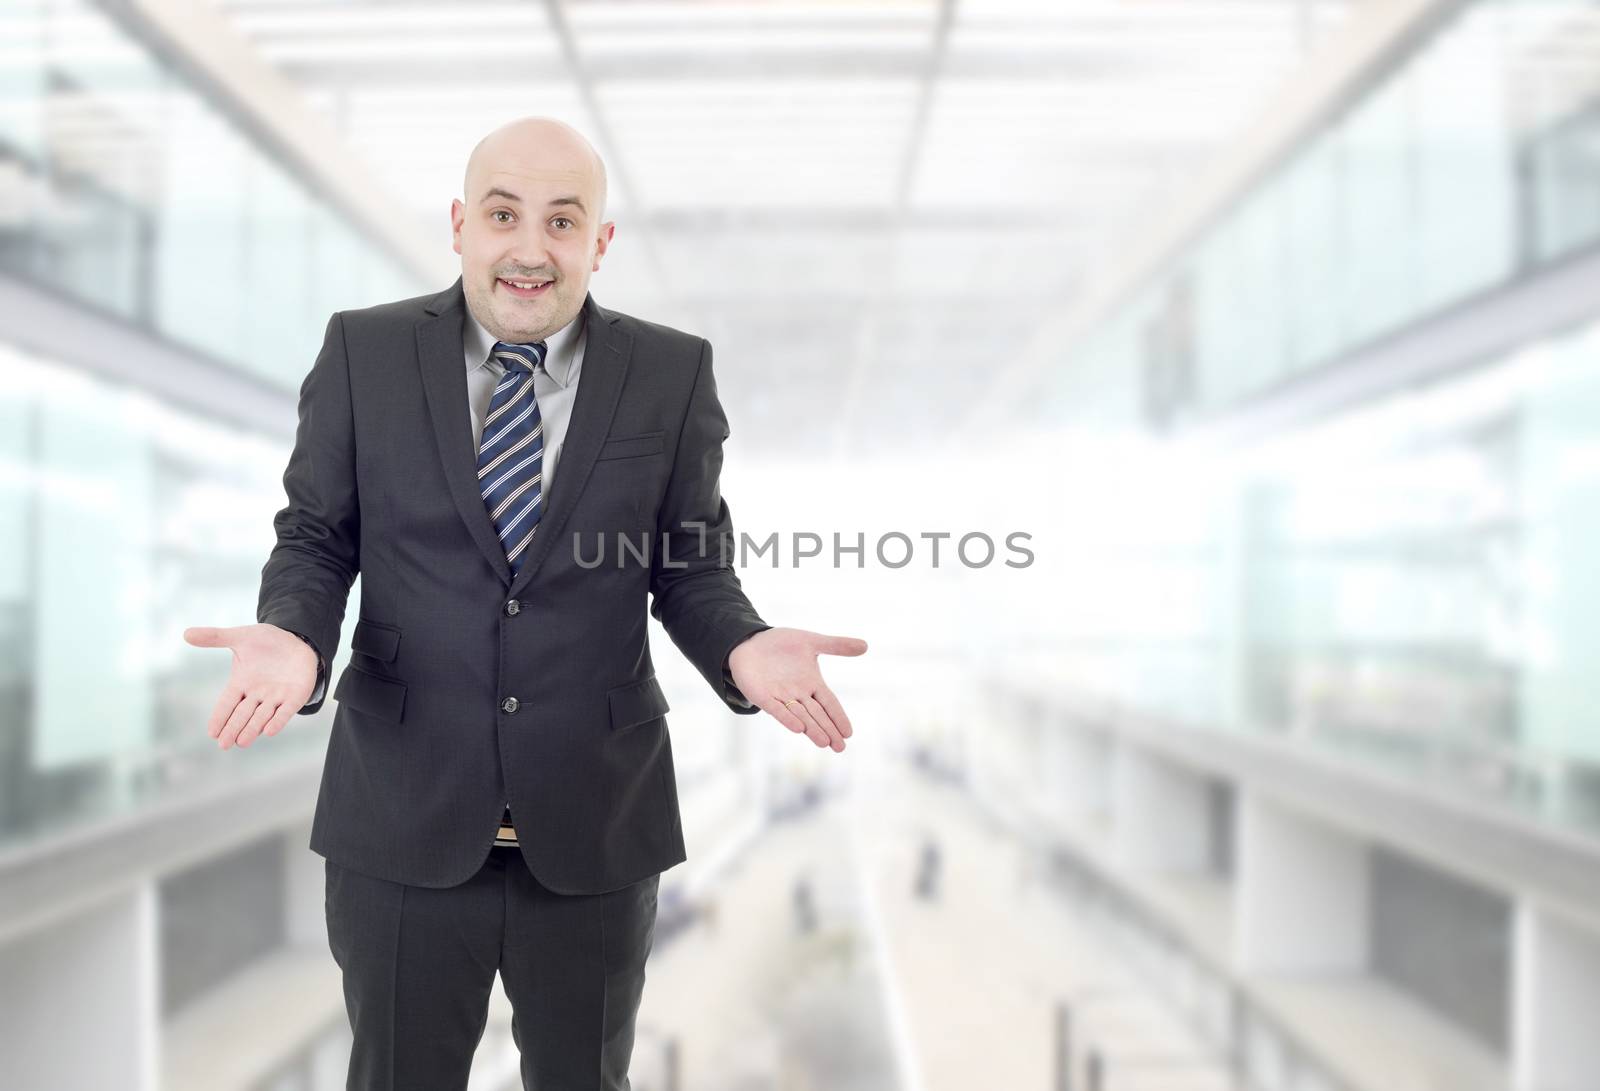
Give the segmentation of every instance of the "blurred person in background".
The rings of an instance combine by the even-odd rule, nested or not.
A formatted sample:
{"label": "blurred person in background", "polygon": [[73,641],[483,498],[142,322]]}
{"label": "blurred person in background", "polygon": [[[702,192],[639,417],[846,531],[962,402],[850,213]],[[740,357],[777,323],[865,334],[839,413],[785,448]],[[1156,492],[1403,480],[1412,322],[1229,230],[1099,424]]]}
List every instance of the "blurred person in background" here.
{"label": "blurred person in background", "polygon": [[[354,1036],[348,1086],[429,1091],[466,1087],[497,971],[510,998],[525,1087],[625,1089],[662,871],[686,859],[663,695],[650,660],[645,606],[732,711],[766,712],[819,747],[842,751],[853,727],[817,667],[818,654],[862,655],[865,641],[765,624],[728,563],[733,524],[718,485],[727,428],[704,338],[598,306],[587,287],[610,243],[604,162],[583,135],[555,119],[530,117],[502,125],[473,148],[450,220],[462,275],[444,292],[334,314],[300,396],[297,438],[283,479],[288,503],[276,516],[277,543],[263,569],[256,625],[185,630],[188,643],[232,650],[232,671],[207,725],[221,748],[246,747],[321,707],[353,580],[364,575],[350,664],[342,674],[309,846],[326,860],[326,919]],[[592,540],[651,537],[644,563],[592,563]]]}

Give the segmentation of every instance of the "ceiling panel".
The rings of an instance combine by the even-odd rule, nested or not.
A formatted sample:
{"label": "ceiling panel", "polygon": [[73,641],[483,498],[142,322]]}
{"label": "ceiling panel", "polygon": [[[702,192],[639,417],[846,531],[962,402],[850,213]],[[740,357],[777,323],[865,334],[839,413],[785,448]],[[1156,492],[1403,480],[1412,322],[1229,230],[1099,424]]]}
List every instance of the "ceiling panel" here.
{"label": "ceiling panel", "polygon": [[745,442],[793,450],[795,421],[826,419],[838,439],[866,447],[929,440],[929,421],[955,422],[971,388],[1049,313],[1069,305],[1105,255],[1244,130],[1348,14],[1346,0],[1031,0],[736,3],[519,0],[215,0],[241,34],[304,91],[308,104],[331,121],[375,178],[448,246],[448,208],[472,144],[495,125],[527,113],[557,115],[586,133],[606,160],[617,236],[594,290],[607,303],[711,336],[718,344],[719,380]]}

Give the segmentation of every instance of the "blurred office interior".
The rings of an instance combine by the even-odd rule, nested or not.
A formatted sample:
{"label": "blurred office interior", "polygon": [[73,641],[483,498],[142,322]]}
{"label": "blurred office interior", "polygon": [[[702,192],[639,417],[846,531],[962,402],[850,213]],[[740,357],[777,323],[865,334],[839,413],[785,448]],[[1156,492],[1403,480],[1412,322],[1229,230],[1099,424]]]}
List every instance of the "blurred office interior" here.
{"label": "blurred office interior", "polygon": [[[822,663],[856,727],[843,754],[816,749],[767,718],[730,715],[653,625],[654,658],[666,692],[690,860],[666,873],[634,1057],[634,1091],[1597,1091],[1600,1079],[1600,687],[1600,325],[1600,3],[1595,0],[673,0],[5,0],[0,28],[0,1085],[20,1091],[326,1091],[343,1086],[350,1039],[308,826],[336,703],[247,749],[218,750],[204,729],[229,663],[182,641],[185,626],[251,624],[300,390],[330,313],[440,291],[458,275],[448,211],[475,140],[513,116],[553,114],[583,130],[607,160],[615,240],[590,288],[598,303],[710,338],[731,430],[722,485],[738,530],[779,550],[746,557],[739,575],[769,622],[867,638],[867,657]],[[508,1004],[497,988],[470,1091],[519,1088]]]}

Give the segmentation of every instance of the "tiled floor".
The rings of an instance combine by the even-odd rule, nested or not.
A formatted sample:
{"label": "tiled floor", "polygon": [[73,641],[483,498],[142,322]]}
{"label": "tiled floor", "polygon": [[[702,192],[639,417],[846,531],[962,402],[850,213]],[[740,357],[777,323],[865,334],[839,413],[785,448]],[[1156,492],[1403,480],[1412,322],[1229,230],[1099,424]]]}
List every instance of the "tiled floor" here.
{"label": "tiled floor", "polygon": [[[1186,1029],[1106,952],[1103,940],[1074,920],[1060,893],[1037,880],[1021,847],[990,825],[962,791],[927,782],[909,769],[861,763],[854,791],[769,828],[717,885],[711,916],[681,934],[653,957],[635,1054],[634,1091],[668,1091],[666,1057],[675,1048],[678,1091],[982,1091],[995,1088],[1055,1091],[1058,1008],[1068,1005],[1077,1049],[1074,1089],[1083,1088],[1082,1061],[1091,1045],[1115,1073],[1117,1091],[1231,1091],[1231,1085]],[[919,897],[916,886],[925,847],[938,844],[938,879],[933,897]],[[813,928],[802,931],[798,883],[808,888]]]}

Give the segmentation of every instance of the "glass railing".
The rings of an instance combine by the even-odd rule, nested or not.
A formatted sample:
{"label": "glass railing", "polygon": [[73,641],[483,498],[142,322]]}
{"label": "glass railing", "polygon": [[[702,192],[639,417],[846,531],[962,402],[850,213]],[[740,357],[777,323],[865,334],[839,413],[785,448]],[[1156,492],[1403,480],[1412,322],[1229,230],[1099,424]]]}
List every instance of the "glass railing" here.
{"label": "glass railing", "polygon": [[[20,842],[129,815],[171,798],[248,782],[286,764],[316,764],[327,745],[331,700],[314,716],[295,716],[281,733],[242,749],[220,750],[205,728],[232,666],[227,650],[191,648],[181,637],[190,625],[230,626],[253,623],[261,569],[275,542],[271,514],[284,504],[281,476],[289,452],[286,441],[223,425],[123,387],[0,348],[0,520],[8,546],[0,558],[0,854]],[[360,609],[359,578],[346,608],[347,623]],[[336,677],[348,655],[340,646],[329,677]]]}
{"label": "glass railing", "polygon": [[1105,316],[1090,338],[1071,348],[1047,381],[1049,395],[1036,404],[1046,417],[1078,413],[1085,404],[1109,404],[1157,426],[1216,413],[1418,323],[1600,244],[1600,71],[1587,44],[1600,34],[1600,0],[1470,0],[1457,8],[1358,96],[1335,111],[1160,268],[1140,290]]}
{"label": "glass railing", "polygon": [[1589,662],[1600,637],[1600,581],[1594,574],[1600,542],[1600,330],[1600,321],[1474,369],[1243,449],[1204,453],[1184,439],[1152,440],[1074,461],[1106,468],[1116,487],[1074,501],[1074,551],[1086,561],[1061,577],[1055,592],[1076,633],[1062,638],[1056,662],[1064,685],[1181,724],[1263,733],[1391,772],[1418,786],[1505,807],[1559,825],[1600,833],[1600,706],[1593,701]]}
{"label": "glass railing", "polygon": [[153,55],[99,6],[86,0],[13,0],[0,9],[0,254],[0,269],[177,342],[285,389],[296,389],[315,354],[332,311],[418,294],[428,289],[383,243],[355,226],[350,215],[280,163],[164,58]]}

